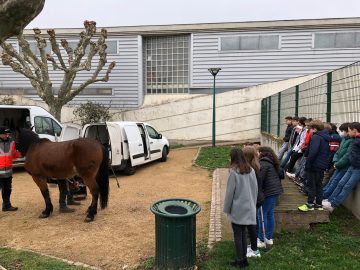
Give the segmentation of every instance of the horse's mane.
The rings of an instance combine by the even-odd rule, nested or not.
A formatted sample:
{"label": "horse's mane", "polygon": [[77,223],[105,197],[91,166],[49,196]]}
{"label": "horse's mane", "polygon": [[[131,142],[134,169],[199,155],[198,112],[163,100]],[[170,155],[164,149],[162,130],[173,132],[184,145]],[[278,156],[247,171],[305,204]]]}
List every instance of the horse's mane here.
{"label": "horse's mane", "polygon": [[21,152],[22,156],[25,156],[30,146],[35,143],[40,143],[44,141],[48,141],[48,139],[43,139],[39,138],[38,134],[28,129],[20,129],[18,141],[17,145],[18,150]]}

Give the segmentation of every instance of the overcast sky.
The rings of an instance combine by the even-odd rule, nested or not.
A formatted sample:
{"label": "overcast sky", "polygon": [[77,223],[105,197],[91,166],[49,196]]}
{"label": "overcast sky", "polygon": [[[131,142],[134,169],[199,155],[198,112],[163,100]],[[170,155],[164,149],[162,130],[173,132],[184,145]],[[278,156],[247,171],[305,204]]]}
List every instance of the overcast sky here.
{"label": "overcast sky", "polygon": [[170,24],[204,23],[225,22],[233,22],[294,19],[354,17],[360,16],[360,0],[61,0],[47,0],[43,10],[40,14],[27,28],[39,27],[42,28],[81,28],[84,20],[95,20],[100,27],[107,26],[161,25]]}

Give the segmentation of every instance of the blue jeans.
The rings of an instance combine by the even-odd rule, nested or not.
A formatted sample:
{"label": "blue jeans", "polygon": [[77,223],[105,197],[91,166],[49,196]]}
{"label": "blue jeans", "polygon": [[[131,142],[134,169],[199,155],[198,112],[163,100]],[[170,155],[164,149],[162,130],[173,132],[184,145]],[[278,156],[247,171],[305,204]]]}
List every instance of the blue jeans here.
{"label": "blue jeans", "polygon": [[292,153],[292,149],[289,149],[286,155],[284,160],[282,161],[280,166],[281,168],[285,168],[290,159],[291,156],[293,152]]}
{"label": "blue jeans", "polygon": [[347,197],[357,185],[360,179],[360,169],[356,169],[351,166],[339,182],[336,188],[329,198],[328,199],[332,206],[332,207],[336,207],[340,205]]}
{"label": "blue jeans", "polygon": [[296,177],[300,177],[301,171],[304,169],[306,161],[305,157],[304,158],[304,155],[299,163],[297,168],[295,174]]}
{"label": "blue jeans", "polygon": [[[279,195],[275,195],[267,197],[266,197],[264,201],[262,206],[264,219],[264,224],[266,236],[267,239],[272,239],[275,227],[275,205]],[[264,241],[264,238],[262,225],[261,208],[259,208],[257,218],[258,216],[258,223],[257,221],[258,231],[258,238],[262,241]]]}
{"label": "blue jeans", "polygon": [[278,159],[281,161],[283,157],[283,156],[286,152],[288,148],[288,142],[284,142],[280,148],[278,154]]}
{"label": "blue jeans", "polygon": [[334,173],[329,182],[323,189],[323,197],[324,199],[328,199],[334,191],[338,185],[339,182],[343,177],[347,171],[347,169],[343,169],[341,170],[337,169]]}

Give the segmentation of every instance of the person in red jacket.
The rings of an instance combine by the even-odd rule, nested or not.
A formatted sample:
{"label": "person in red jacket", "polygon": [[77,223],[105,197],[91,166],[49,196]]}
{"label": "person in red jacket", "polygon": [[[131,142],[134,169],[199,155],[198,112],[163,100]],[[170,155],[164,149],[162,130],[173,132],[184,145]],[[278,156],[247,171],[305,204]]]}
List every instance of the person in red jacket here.
{"label": "person in red jacket", "polygon": [[19,209],[11,205],[10,198],[11,193],[12,189],[12,171],[13,159],[20,157],[20,153],[15,149],[15,142],[10,140],[11,130],[4,126],[0,126],[0,187],[2,190],[2,196],[3,202],[2,207],[2,211],[15,211]]}

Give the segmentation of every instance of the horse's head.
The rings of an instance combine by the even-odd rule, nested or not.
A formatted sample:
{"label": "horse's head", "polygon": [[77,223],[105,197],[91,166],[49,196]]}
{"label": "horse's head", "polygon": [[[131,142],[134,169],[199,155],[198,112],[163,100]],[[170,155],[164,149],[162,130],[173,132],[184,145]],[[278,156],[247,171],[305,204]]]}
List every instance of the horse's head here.
{"label": "horse's head", "polygon": [[28,129],[20,129],[18,133],[17,149],[21,152],[22,156],[25,156],[31,144],[36,143],[41,141],[41,140],[38,135],[34,132]]}

